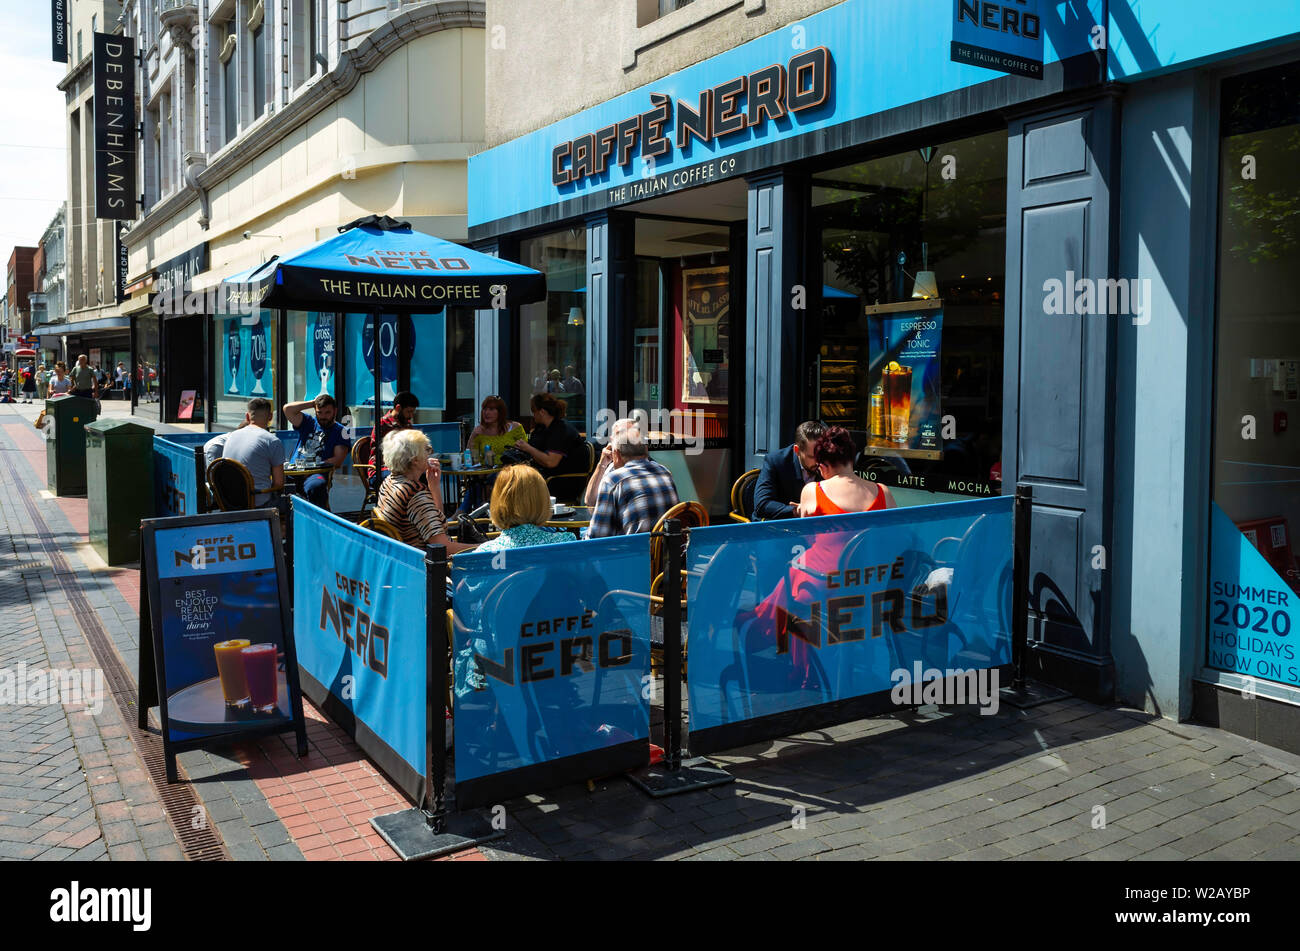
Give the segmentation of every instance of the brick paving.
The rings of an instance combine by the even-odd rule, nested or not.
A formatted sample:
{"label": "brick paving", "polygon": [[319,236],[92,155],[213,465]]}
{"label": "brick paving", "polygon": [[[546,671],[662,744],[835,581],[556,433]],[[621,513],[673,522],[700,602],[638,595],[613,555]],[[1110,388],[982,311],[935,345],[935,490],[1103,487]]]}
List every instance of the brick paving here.
{"label": "brick paving", "polygon": [[[732,785],[653,801],[619,777],[508,801],[506,837],[453,859],[860,860],[864,859],[1289,860],[1300,858],[1300,758],[1218,731],[1073,699],[1026,711],[1005,707],[995,716],[930,707],[793,737],[714,757],[737,778]],[[115,707],[109,702],[98,717],[48,704],[6,708],[0,724],[0,858],[180,858],[180,848]],[[406,801],[342,732],[307,702],[309,756],[298,761],[289,735],[181,755],[180,764],[230,856],[238,860],[391,860],[397,857],[369,826],[369,817],[406,807]],[[0,463],[0,521],[10,532],[0,543],[0,668],[94,666],[93,656],[31,527],[20,494],[31,495],[130,673],[136,673],[138,572],[106,568],[85,551],[86,500],[44,497],[44,446],[28,422],[37,407],[0,406],[0,454],[18,460],[18,483]]]}

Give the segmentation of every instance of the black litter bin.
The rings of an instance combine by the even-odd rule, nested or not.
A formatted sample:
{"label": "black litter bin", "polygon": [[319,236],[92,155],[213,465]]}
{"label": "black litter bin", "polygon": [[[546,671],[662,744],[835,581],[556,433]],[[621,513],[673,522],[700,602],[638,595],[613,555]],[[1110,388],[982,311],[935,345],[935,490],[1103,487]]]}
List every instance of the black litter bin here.
{"label": "black litter bin", "polygon": [[110,565],[133,563],[139,559],[141,520],[154,517],[152,442],[154,434],[151,428],[123,420],[103,420],[85,426],[89,539],[98,554]]}
{"label": "black litter bin", "polygon": [[84,495],[87,488],[85,426],[97,418],[97,405],[94,400],[71,396],[62,396],[46,400],[46,415],[53,423],[53,436],[47,440],[47,486],[56,495]]}

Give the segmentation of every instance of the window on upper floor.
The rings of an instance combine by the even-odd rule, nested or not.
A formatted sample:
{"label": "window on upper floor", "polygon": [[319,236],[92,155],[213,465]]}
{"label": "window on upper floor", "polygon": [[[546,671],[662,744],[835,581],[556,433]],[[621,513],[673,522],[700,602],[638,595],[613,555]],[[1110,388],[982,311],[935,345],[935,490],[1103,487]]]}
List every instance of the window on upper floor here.
{"label": "window on upper floor", "polygon": [[217,52],[216,73],[217,87],[219,91],[219,112],[221,119],[221,136],[218,148],[232,141],[238,133],[239,121],[239,88],[237,41],[234,17],[213,27],[213,35]]}
{"label": "window on upper floor", "polygon": [[252,117],[254,121],[265,112],[268,97],[266,68],[267,56],[267,34],[268,26],[265,6],[263,0],[258,0],[252,7],[247,21],[251,87]]}
{"label": "window on upper floor", "polygon": [[291,77],[291,87],[297,89],[322,69],[317,57],[324,59],[320,16],[322,5],[318,0],[292,0],[289,29]]}
{"label": "window on upper floor", "polygon": [[637,26],[644,26],[672,12],[690,4],[693,0],[637,0]]}

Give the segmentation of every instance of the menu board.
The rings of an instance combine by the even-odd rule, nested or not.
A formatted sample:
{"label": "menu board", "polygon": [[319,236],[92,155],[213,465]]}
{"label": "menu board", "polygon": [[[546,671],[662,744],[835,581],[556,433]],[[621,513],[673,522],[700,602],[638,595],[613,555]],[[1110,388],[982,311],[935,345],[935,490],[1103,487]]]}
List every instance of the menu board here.
{"label": "menu board", "polygon": [[[300,753],[306,749],[305,732],[276,512],[259,510],[147,520],[141,524],[144,551],[141,617],[140,711],[158,703],[169,777],[175,779],[174,752],[220,738],[297,730]],[[146,670],[146,655],[151,655],[153,671]]]}
{"label": "menu board", "polygon": [[943,457],[941,393],[941,350],[943,319],[942,302],[922,300],[897,304],[867,306],[869,359],[868,388],[870,403],[868,418],[868,438],[864,452],[871,455],[937,460]]}

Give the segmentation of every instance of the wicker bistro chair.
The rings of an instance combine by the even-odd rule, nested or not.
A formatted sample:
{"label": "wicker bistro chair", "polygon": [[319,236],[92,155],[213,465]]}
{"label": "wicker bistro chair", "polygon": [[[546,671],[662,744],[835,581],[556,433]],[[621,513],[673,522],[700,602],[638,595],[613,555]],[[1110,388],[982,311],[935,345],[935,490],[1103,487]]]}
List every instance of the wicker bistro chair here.
{"label": "wicker bistro chair", "polygon": [[221,511],[231,511],[248,510],[254,508],[255,491],[253,478],[249,470],[241,463],[232,459],[220,458],[213,461],[206,470],[205,479],[212,491],[212,499]]}
{"label": "wicker bistro chair", "polygon": [[760,470],[756,468],[747,471],[740,476],[733,485],[731,491],[731,511],[729,515],[731,521],[745,523],[752,521],[755,489]]}
{"label": "wicker bistro chair", "polygon": [[403,541],[400,531],[395,526],[376,515],[372,515],[359,523],[360,527],[385,535],[399,542]]}
{"label": "wicker bistro chair", "polygon": [[[653,528],[650,543],[651,582],[650,591],[650,615],[662,618],[665,597],[670,589],[670,581],[665,578],[666,546],[662,533],[668,520],[677,518],[685,529],[708,526],[709,522],[707,511],[698,501],[679,502],[661,517]],[[688,573],[683,566],[677,586],[682,610],[681,618],[685,622],[687,605],[686,594]],[[652,672],[663,669],[663,645],[652,645],[651,652]],[[683,642],[682,657],[682,676],[686,674],[686,646]]]}
{"label": "wicker bistro chair", "polygon": [[351,453],[351,458],[353,470],[362,480],[365,488],[365,494],[362,506],[363,511],[369,509],[377,500],[377,491],[372,485],[372,478],[375,470],[369,463],[371,436],[363,436],[355,441]]}
{"label": "wicker bistro chair", "polygon": [[541,470],[550,494],[562,503],[580,502],[588,481],[595,467],[598,456],[590,440],[584,440],[584,445],[587,456],[587,462],[583,473],[571,473],[546,477],[545,470]]}

